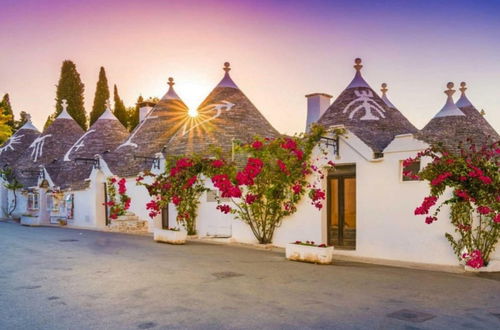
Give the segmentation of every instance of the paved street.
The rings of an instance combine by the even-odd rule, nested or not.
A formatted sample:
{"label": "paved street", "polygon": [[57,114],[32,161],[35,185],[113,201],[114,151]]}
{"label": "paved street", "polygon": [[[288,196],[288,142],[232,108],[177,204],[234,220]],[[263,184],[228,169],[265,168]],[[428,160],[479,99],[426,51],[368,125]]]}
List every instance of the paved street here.
{"label": "paved street", "polygon": [[[154,243],[150,237],[58,228],[30,228],[0,221],[0,329],[274,329],[352,329],[489,329],[500,328],[500,282],[498,276],[481,277],[477,276],[413,270],[344,262],[329,266],[323,266],[286,261],[281,253],[241,247],[192,242],[182,247]],[[406,317],[413,320],[399,320]]]}

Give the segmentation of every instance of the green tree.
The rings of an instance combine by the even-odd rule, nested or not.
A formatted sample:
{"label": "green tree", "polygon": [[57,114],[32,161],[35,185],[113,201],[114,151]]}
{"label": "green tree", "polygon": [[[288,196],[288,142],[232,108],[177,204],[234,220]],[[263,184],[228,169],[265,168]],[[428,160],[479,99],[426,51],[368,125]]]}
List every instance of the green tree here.
{"label": "green tree", "polygon": [[98,82],[97,83],[96,88],[92,110],[90,113],[90,127],[104,112],[106,108],[106,101],[110,99],[110,94],[109,90],[108,83],[104,67],[101,67],[100,69]]}
{"label": "green tree", "polygon": [[54,114],[48,116],[43,128],[43,131],[45,131],[53,122],[55,118],[54,119]]}
{"label": "green tree", "polygon": [[119,96],[118,91],[116,84],[114,86],[114,114],[124,127],[128,127],[128,115],[127,110],[123,102]]}
{"label": "green tree", "polygon": [[28,120],[31,117],[30,114],[24,111],[21,111],[20,114],[20,119],[14,121],[14,128],[16,131],[22,127]]}
{"label": "green tree", "polygon": [[84,86],[76,69],[76,65],[70,60],[66,60],[62,63],[60,78],[57,86],[56,99],[56,112],[50,116],[53,120],[62,112],[62,100],[66,98],[68,105],[68,112],[77,123],[86,131],[87,125],[87,118],[84,106]]}
{"label": "green tree", "polygon": [[10,98],[8,93],[5,93],[3,97],[1,103],[0,101],[0,106],[3,110],[2,113],[7,116],[11,116],[9,117],[12,118],[5,123],[10,126],[12,128],[14,128],[14,116],[12,108],[10,101]]}
{"label": "green tree", "polygon": [[3,144],[11,136],[13,131],[11,126],[8,124],[12,118],[12,116],[10,115],[5,115],[4,112],[5,112],[4,108],[0,107],[0,144]]}
{"label": "green tree", "polygon": [[139,112],[140,107],[140,103],[144,102],[144,99],[141,94],[141,96],[139,96],[136,103],[135,108],[133,108],[133,111],[129,111],[129,128],[131,132],[139,123],[139,121],[140,115],[139,117],[140,111]]}

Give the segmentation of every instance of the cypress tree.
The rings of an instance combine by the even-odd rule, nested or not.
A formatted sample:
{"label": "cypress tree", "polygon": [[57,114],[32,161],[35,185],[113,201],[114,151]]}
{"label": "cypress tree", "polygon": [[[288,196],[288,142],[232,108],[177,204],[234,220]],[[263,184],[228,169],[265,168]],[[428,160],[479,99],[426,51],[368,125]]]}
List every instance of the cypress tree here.
{"label": "cypress tree", "polygon": [[107,78],[104,67],[101,67],[100,69],[98,82],[97,83],[96,88],[92,110],[90,113],[90,127],[102,114],[106,109],[106,103],[108,99],[109,101],[110,95]]}
{"label": "cypress tree", "polygon": [[140,110],[140,108],[139,104],[143,102],[144,100],[142,96],[142,95],[138,97],[135,107],[133,110],[134,111],[129,112],[129,128],[131,132],[139,123],[140,113],[139,108]]}
{"label": "cypress tree", "polygon": [[68,104],[68,112],[75,121],[85,130],[87,129],[87,118],[84,106],[84,86],[76,69],[76,65],[70,60],[65,60],[62,65],[60,78],[57,86],[56,99],[56,109],[55,113],[51,117],[53,121],[62,111],[61,103],[63,99],[66,99]]}
{"label": "cypress tree", "polygon": [[128,127],[128,115],[127,110],[123,102],[119,96],[116,84],[114,86],[114,112],[113,112],[115,116],[121,122],[124,127]]}
{"label": "cypress tree", "polygon": [[0,107],[3,109],[2,112],[5,116],[10,116],[10,120],[9,118],[4,124],[9,126],[14,129],[14,116],[12,108],[10,101],[9,93],[5,93],[3,97],[1,102],[0,103]]}
{"label": "cypress tree", "polygon": [[52,124],[55,119],[55,115],[53,114],[48,116],[43,128],[43,132],[44,131]]}

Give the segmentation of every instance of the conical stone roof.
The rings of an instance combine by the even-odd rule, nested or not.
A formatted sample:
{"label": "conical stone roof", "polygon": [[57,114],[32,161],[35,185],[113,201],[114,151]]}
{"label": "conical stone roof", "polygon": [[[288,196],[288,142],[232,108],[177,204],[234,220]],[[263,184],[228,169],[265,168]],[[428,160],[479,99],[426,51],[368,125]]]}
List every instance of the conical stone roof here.
{"label": "conical stone roof", "polygon": [[14,168],[18,159],[27,148],[32,144],[34,140],[40,136],[40,133],[36,127],[32,124],[29,118],[28,121],[7,140],[4,144],[0,146],[0,167],[2,168],[7,167]]}
{"label": "conical stone roof", "polygon": [[197,110],[197,116],[183,122],[183,124],[167,145],[166,156],[177,155],[183,155],[193,153],[207,153],[211,145],[219,147],[225,152],[230,152],[232,148],[232,141],[237,140],[243,142],[249,142],[257,135],[270,138],[279,137],[279,133],[267,120],[238,87],[229,75],[230,66],[227,61],[224,65],[225,74],[223,78],[200,105]]}
{"label": "conical stone roof", "polygon": [[115,174],[123,177],[134,176],[140,172],[151,168],[151,161],[142,159],[134,159],[134,156],[139,157],[154,157],[156,153],[162,152],[166,144],[174,134],[188,118],[188,108],[176,93],[173,87],[174,83],[173,78],[169,78],[169,88],[167,92],[157,104],[152,109],[146,117],[122,143],[112,152],[104,156],[104,158],[110,167],[111,171]]}
{"label": "conical stone roof", "polygon": [[467,142],[468,138],[473,143],[479,146],[489,142],[490,140],[489,134],[484,129],[473,117],[465,114],[453,101],[452,97],[455,92],[453,83],[449,82],[445,93],[447,97],[446,103],[443,107],[417,135],[418,138],[432,145],[441,145],[451,152],[457,152],[460,142]]}
{"label": "conical stone roof", "polygon": [[408,133],[415,133],[418,131],[408,120],[402,113],[379,97],[363,78],[361,74],[361,59],[356,58],[354,67],[356,71],[355,77],[352,81],[325,112],[317,122],[326,127],[334,125],[343,125],[352,132],[372,149],[376,153],[382,152],[387,145],[393,140],[396,135]]}
{"label": "conical stone roof", "polygon": [[85,180],[89,177],[93,167],[93,163],[89,160],[95,159],[96,155],[102,155],[113,150],[127,138],[129,134],[127,130],[114,115],[111,111],[109,101],[106,110],[90,128],[71,147],[64,155],[61,169],[48,170],[56,185],[64,189],[70,187],[74,189],[82,188],[86,186]]}
{"label": "conical stone roof", "polygon": [[21,183],[26,187],[35,186],[38,178],[32,173],[27,173],[27,171],[35,171],[42,165],[48,169],[51,168],[56,169],[62,167],[62,159],[65,154],[84,132],[74,119],[68,113],[66,109],[68,105],[64,100],[63,105],[63,111],[45,131],[32,142],[19,158],[16,164],[16,176]]}
{"label": "conical stone roof", "polygon": [[467,89],[466,83],[461,81],[460,88],[461,95],[459,99],[456,103],[457,107],[466,115],[474,127],[476,127],[486,135],[491,137],[493,140],[498,141],[500,138],[499,134],[495,130],[484,117],[474,106],[469,100],[466,95],[465,92]]}

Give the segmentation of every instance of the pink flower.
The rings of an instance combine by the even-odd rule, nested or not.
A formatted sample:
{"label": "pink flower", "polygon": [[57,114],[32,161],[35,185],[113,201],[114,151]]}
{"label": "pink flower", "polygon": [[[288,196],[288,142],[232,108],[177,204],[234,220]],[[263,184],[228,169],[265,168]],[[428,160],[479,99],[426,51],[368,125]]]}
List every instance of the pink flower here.
{"label": "pink flower", "polygon": [[136,179],[137,182],[139,182],[145,179],[144,178],[143,176],[138,176]]}
{"label": "pink flower", "polygon": [[261,141],[257,140],[252,143],[252,148],[257,150],[262,148],[263,144]]}
{"label": "pink flower", "polygon": [[330,162],[329,160],[327,164],[333,167],[335,166],[335,163],[334,162],[330,160]]}
{"label": "pink flower", "polygon": [[478,213],[483,215],[491,213],[492,211],[489,207],[485,206],[479,206],[477,209]]}
{"label": "pink flower", "polygon": [[182,199],[178,196],[173,196],[172,199],[173,204],[177,206],[178,205],[179,205]]}
{"label": "pink flower", "polygon": [[425,222],[426,224],[430,224],[434,222],[435,221],[437,221],[437,218],[433,216],[429,216],[425,218]]}
{"label": "pink flower", "polygon": [[282,161],[278,159],[277,162],[278,165],[281,171],[286,174],[289,174],[289,171],[285,163]]}
{"label": "pink flower", "polygon": [[303,158],[304,152],[301,150],[299,149],[295,149],[297,150],[293,150],[293,152],[296,156],[298,160],[302,160]]}
{"label": "pink flower", "polygon": [[474,251],[469,254],[471,255],[465,255],[467,258],[466,265],[476,269],[480,268],[484,266],[484,261],[482,257],[482,254],[480,250],[474,250]]}
{"label": "pink flower", "polygon": [[496,223],[500,223],[500,213],[497,213],[493,219],[494,222]]}
{"label": "pink flower", "polygon": [[179,169],[186,168],[193,166],[193,165],[192,161],[187,158],[182,158],[176,161],[176,167],[181,168]]}
{"label": "pink flower", "polygon": [[435,186],[440,184],[445,181],[448,177],[452,176],[452,173],[450,172],[445,172],[439,175],[431,181],[431,185]]}
{"label": "pink flower", "polygon": [[197,176],[195,175],[191,177],[190,177],[186,182],[183,187],[185,188],[185,189],[190,187],[196,182],[197,178]]}
{"label": "pink flower", "polygon": [[488,184],[492,183],[492,179],[490,177],[486,176],[479,176],[479,178],[478,179],[482,181],[484,184]]}
{"label": "pink flower", "polygon": [[247,194],[245,198],[245,202],[250,205],[251,204],[252,204],[257,200],[258,196],[253,194],[249,194],[251,193]]}
{"label": "pink flower", "polygon": [[221,160],[217,160],[219,159],[212,161],[212,164],[211,165],[216,168],[220,168],[220,167],[224,166],[224,162]]}
{"label": "pink flower", "polygon": [[302,190],[302,185],[298,184],[297,184],[293,186],[292,189],[294,193],[295,194],[299,194]]}
{"label": "pink flower", "polygon": [[231,207],[229,205],[223,204],[225,205],[218,205],[216,208],[222,212],[222,213],[227,214],[230,212],[231,212]]}
{"label": "pink flower", "polygon": [[313,201],[324,200],[326,196],[325,192],[320,189],[312,189],[310,193],[310,197]]}
{"label": "pink flower", "polygon": [[419,215],[428,214],[429,210],[432,206],[434,206],[438,199],[436,196],[427,196],[429,197],[425,197],[423,202],[422,202],[421,206],[416,208],[414,212],[415,215]]}
{"label": "pink flower", "polygon": [[293,139],[287,138],[283,144],[282,143],[282,148],[290,150],[295,150],[297,147],[297,143]]}
{"label": "pink flower", "polygon": [[181,171],[181,169],[177,167],[172,167],[174,168],[171,168],[170,172],[170,176],[174,177],[175,176]]}
{"label": "pink flower", "polygon": [[238,185],[249,185],[249,186],[254,184],[254,180],[245,172],[239,172],[236,174],[236,178]]}
{"label": "pink flower", "polygon": [[415,159],[409,158],[407,159],[405,159],[402,163],[402,164],[404,168],[409,166],[413,164],[414,160]]}

